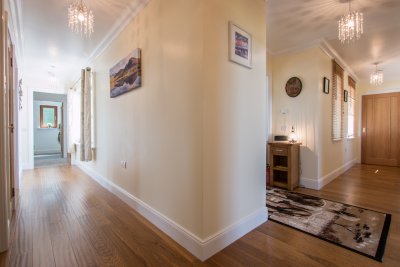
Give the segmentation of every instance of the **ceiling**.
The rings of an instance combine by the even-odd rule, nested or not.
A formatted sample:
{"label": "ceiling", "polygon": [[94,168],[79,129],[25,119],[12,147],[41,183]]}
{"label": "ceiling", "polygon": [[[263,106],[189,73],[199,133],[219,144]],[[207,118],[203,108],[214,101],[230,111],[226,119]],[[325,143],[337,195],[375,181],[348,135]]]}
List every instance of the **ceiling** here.
{"label": "ceiling", "polygon": [[[367,82],[370,74],[374,69],[374,63],[379,62],[379,68],[384,71],[385,80],[399,80],[400,68],[400,15],[400,0],[352,0],[352,9],[364,12],[364,33],[359,41],[348,44],[341,44],[337,39],[337,22],[339,17],[348,11],[348,5],[347,0],[267,0],[268,7],[267,24],[267,47],[270,53],[274,55],[300,50],[308,47],[317,45],[324,39],[352,69],[361,82]],[[44,81],[49,81],[52,72],[61,84],[71,86],[79,76],[79,70],[87,65],[89,60],[94,58],[99,51],[124,24],[148,0],[88,0],[84,1],[93,12],[95,17],[95,27],[93,36],[88,39],[70,31],[67,22],[67,9],[72,0],[22,0],[24,77],[29,76],[32,81],[37,79],[42,86]]]}
{"label": "ceiling", "polygon": [[364,16],[364,33],[359,40],[349,44],[341,44],[338,38],[337,25],[340,17],[348,12],[348,0],[268,0],[267,31],[267,45],[269,52],[273,55],[296,51],[316,45],[324,39],[352,69],[361,82],[369,82],[369,74],[376,69],[373,63],[379,63],[378,68],[383,70],[385,81],[394,80],[399,80],[400,70],[400,0],[352,0],[352,10],[357,10],[362,12]]}
{"label": "ceiling", "polygon": [[[94,32],[90,38],[86,38],[77,33],[72,32],[68,27],[67,11],[72,0],[22,0],[22,6],[23,28],[23,54],[24,76],[34,84],[33,86],[54,86],[54,82],[50,84],[52,74],[54,74],[59,84],[70,86],[75,82],[80,73],[80,69],[86,67],[89,59],[93,58],[98,50],[126,21],[147,0],[84,0],[84,3],[93,11],[95,23]],[[43,81],[49,81],[49,84],[44,84]],[[36,85],[34,81],[38,81]]]}

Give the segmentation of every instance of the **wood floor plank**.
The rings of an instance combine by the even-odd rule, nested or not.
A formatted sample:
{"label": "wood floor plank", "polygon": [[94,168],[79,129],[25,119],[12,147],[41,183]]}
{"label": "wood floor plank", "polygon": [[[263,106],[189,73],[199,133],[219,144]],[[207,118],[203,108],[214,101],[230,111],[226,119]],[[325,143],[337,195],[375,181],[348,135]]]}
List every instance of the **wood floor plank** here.
{"label": "wood floor plank", "polygon": [[[269,236],[266,239],[265,236],[262,232],[256,230],[249,233],[243,240],[238,240],[237,245],[239,246],[250,255],[268,265],[273,266],[283,265],[292,266],[298,263],[300,266],[319,267],[324,266],[319,262],[312,258],[308,257],[308,255],[298,250],[295,250],[293,247],[286,243]],[[264,253],[264,251],[273,251],[276,252],[272,254],[270,253]],[[292,252],[289,255],[287,252],[285,252],[289,250]]]}
{"label": "wood floor plank", "polygon": [[51,267],[56,265],[55,264],[53,253],[53,248],[52,243],[50,237],[49,226],[49,222],[45,220],[39,219],[33,220],[33,225],[32,229],[33,233],[33,266],[36,267],[47,266]]}
{"label": "wood floor plank", "polygon": [[44,168],[24,172],[23,184],[18,197],[9,252],[0,254],[0,266],[137,266],[278,266],[298,266],[302,267],[333,266],[400,266],[400,168],[362,165],[356,165],[319,191],[301,188],[295,191],[332,200],[389,213],[393,215],[383,262],[379,263],[363,256],[288,227],[269,221],[246,235],[206,261],[201,262],[131,208],[91,179],[77,168],[68,166]]}
{"label": "wood floor plank", "polygon": [[85,234],[88,238],[89,242],[93,245],[95,252],[100,262],[104,265],[109,266],[129,266],[129,263],[127,259],[122,258],[117,249],[112,244],[108,238],[104,234],[101,228],[93,227],[92,221],[90,217],[85,215],[78,218],[78,220],[83,227]]}
{"label": "wood floor plank", "polygon": [[63,218],[63,222],[72,246],[74,253],[78,266],[101,266],[101,262],[98,259],[92,245],[88,239],[85,232],[79,223],[76,217],[71,214],[66,214]]}
{"label": "wood floor plank", "polygon": [[[247,253],[255,253],[258,257],[265,258],[267,262],[265,266],[310,266],[302,261],[291,261],[296,254],[303,254],[312,262],[325,266],[400,266],[400,168],[365,165],[356,165],[327,185],[320,191],[302,188],[295,189],[298,192],[328,199],[392,214],[392,220],[382,264],[366,257],[288,227],[269,221],[258,227],[255,231],[261,232],[260,239],[256,242],[251,238],[254,231],[246,235],[205,262],[220,262],[229,263],[226,258],[235,259],[238,250],[232,249],[239,244],[249,246]],[[268,241],[273,246],[260,250],[259,246]],[[277,261],[275,254],[281,254]],[[251,246],[257,246],[253,248],[258,253],[252,251]],[[221,254],[227,255],[221,260]],[[275,247],[280,243],[282,248]]]}
{"label": "wood floor plank", "polygon": [[68,235],[62,220],[58,221],[50,224],[50,237],[53,251],[54,259],[55,263],[57,267],[62,266],[68,267],[71,266],[77,266],[77,261],[76,261],[74,252],[72,248],[73,244],[71,243]]}

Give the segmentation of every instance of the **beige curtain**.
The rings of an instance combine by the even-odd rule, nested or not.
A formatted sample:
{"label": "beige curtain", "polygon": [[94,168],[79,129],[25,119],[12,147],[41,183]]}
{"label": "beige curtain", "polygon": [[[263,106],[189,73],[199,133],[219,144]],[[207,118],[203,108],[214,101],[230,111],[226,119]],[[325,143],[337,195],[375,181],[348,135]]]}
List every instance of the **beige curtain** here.
{"label": "beige curtain", "polygon": [[81,92],[81,130],[80,161],[92,161],[92,151],[91,147],[92,143],[91,122],[91,91],[92,87],[91,78],[92,73],[90,68],[85,68],[87,69],[82,69],[81,86],[82,87]]}

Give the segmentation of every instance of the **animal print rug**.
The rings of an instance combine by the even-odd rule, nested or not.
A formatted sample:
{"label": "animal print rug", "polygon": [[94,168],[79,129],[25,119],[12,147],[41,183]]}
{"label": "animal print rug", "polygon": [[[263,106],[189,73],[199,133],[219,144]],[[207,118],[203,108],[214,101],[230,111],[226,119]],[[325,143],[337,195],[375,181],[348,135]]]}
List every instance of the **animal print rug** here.
{"label": "animal print rug", "polygon": [[269,220],[277,222],[291,227],[312,235],[335,244],[372,258],[378,261],[382,261],[385,246],[391,219],[391,215],[341,203],[327,200],[317,197],[302,194],[275,188],[268,188],[266,196],[269,216]]}

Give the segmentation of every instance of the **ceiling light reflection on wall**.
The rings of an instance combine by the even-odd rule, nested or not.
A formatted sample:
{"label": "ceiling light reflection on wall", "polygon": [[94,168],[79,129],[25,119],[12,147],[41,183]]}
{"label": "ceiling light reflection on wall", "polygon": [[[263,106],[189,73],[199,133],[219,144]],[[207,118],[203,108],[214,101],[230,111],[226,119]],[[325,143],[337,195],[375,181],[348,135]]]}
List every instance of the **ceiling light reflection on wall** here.
{"label": "ceiling light reflection on wall", "polygon": [[94,32],[94,17],[93,12],[89,9],[87,7],[83,2],[82,0],[73,2],[69,7],[68,10],[68,24],[71,29],[72,30],[79,33],[88,37]]}
{"label": "ceiling light reflection on wall", "polygon": [[338,34],[339,40],[343,43],[353,41],[360,38],[363,33],[363,13],[356,11],[351,11],[351,0],[349,0],[349,13],[341,17],[338,23]]}
{"label": "ceiling light reflection on wall", "polygon": [[379,64],[375,64],[376,67],[374,72],[370,75],[370,84],[374,85],[372,86],[377,86],[382,84],[383,82],[383,72],[382,70],[378,70],[377,65]]}
{"label": "ceiling light reflection on wall", "polygon": [[59,80],[56,75],[55,68],[55,67],[56,66],[52,65],[50,70],[48,72],[48,79],[49,87],[52,89],[57,89],[59,86]]}

